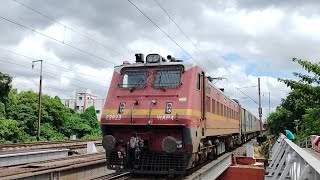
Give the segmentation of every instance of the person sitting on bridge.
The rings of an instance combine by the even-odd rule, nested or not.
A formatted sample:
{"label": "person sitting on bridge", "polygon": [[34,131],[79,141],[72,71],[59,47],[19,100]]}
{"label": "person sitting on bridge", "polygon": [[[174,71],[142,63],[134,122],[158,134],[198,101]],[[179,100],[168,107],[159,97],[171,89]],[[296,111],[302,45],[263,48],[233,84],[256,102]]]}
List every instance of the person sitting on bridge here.
{"label": "person sitting on bridge", "polygon": [[294,141],[295,138],[293,134],[289,129],[288,131],[285,127],[284,129],[284,133],[289,140]]}

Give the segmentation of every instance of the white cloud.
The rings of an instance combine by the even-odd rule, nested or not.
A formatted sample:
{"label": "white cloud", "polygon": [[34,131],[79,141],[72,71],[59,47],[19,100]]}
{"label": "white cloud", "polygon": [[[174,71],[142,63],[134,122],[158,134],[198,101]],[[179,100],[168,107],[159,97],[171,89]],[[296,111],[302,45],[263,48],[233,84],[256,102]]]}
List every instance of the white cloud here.
{"label": "white cloud", "polygon": [[[220,81],[215,84],[218,88],[224,88],[226,93],[230,98],[237,99],[244,107],[248,109],[258,117],[258,104],[256,104],[258,101],[258,78],[260,78],[261,95],[262,109],[268,108],[268,99],[265,93],[271,93],[270,99],[271,112],[275,110],[276,106],[280,104],[281,100],[286,94],[290,90],[283,83],[279,82],[276,78],[272,77],[264,76],[258,76],[247,74],[245,72],[245,66],[237,65],[233,64],[229,64],[229,66],[218,68],[216,72],[216,76],[218,77],[220,76],[228,79]],[[267,114],[263,114],[263,118],[265,118]],[[237,90],[238,87],[241,90]]]}
{"label": "white cloud", "polygon": [[[244,95],[234,88],[257,85],[257,77],[261,77],[261,89],[262,93],[271,92],[271,106],[274,110],[288,90],[282,83],[278,82],[275,74],[288,74],[299,67],[290,61],[292,57],[304,58],[315,62],[319,56],[317,51],[320,44],[320,28],[319,5],[316,1],[301,3],[297,1],[289,2],[242,1],[227,0],[221,1],[200,2],[196,1],[159,1],[174,19],[200,49],[201,53],[193,46],[161,9],[153,1],[136,2],[158,25],[174,39],[205,68],[210,71],[210,75],[214,77],[221,76],[228,78],[228,82],[224,81],[216,82],[216,86],[225,86],[227,93],[232,97],[240,97],[240,101],[250,109],[253,113],[257,113],[256,103],[247,98],[243,100]],[[114,64],[120,64],[125,60],[134,61],[134,53],[158,53],[165,57],[169,54],[178,58],[183,57],[187,60],[191,60],[188,56],[127,2],[117,1],[85,2],[80,4],[70,1],[61,3],[56,1],[34,1],[24,2],[87,36],[101,43],[99,44],[73,31],[23,7],[12,2],[6,2],[2,8],[1,15],[22,23],[47,35],[100,57],[100,59],[61,44],[35,33],[23,30],[16,26],[4,21],[0,21],[2,35],[0,46],[34,58],[44,60],[44,92],[53,95],[68,97],[76,91],[90,89],[104,99],[110,82]],[[30,69],[16,66],[7,62],[0,61],[0,70],[15,76],[14,85],[20,89],[37,91],[38,72],[31,69],[31,60],[0,51],[0,55],[17,59],[16,63],[29,67]],[[247,88],[242,90],[257,101],[257,88]],[[240,60],[226,61],[222,57],[229,54],[239,55]],[[267,101],[264,95],[262,99],[264,109]]]}

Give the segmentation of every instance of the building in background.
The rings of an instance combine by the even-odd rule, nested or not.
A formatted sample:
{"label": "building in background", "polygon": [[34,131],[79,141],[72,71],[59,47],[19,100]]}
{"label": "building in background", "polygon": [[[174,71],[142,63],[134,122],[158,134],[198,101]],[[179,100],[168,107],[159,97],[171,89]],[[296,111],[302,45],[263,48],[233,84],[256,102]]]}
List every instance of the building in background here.
{"label": "building in background", "polygon": [[88,89],[86,92],[77,92],[75,95],[75,99],[61,99],[61,101],[65,106],[70,108],[76,111],[77,112],[82,113],[88,108],[92,106],[94,106],[96,111],[96,114],[99,121],[100,121],[103,106],[105,102],[105,99],[98,99],[98,97],[92,94],[91,90]]}

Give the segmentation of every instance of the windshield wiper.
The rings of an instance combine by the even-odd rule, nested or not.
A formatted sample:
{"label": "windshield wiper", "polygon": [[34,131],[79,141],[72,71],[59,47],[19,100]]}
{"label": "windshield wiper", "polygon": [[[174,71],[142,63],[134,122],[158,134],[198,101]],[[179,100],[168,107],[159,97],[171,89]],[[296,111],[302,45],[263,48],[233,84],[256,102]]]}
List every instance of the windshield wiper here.
{"label": "windshield wiper", "polygon": [[143,82],[146,80],[143,78],[141,78],[137,84],[129,90],[131,91],[129,92],[133,92],[136,88],[137,90],[137,86],[138,88],[142,83]]}

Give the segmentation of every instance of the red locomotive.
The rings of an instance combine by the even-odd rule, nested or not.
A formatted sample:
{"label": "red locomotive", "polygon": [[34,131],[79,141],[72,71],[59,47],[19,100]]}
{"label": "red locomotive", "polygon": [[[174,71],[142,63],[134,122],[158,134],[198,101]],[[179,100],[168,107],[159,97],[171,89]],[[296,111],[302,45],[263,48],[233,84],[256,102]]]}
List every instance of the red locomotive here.
{"label": "red locomotive", "polygon": [[212,78],[207,76],[203,69],[191,62],[184,62],[168,55],[166,59],[157,54],[148,54],[144,60],[144,54],[136,54],[136,62],[132,64],[125,62],[120,66],[115,67],[113,76],[101,119],[101,126],[103,134],[103,146],[106,151],[108,169],[113,169],[120,166],[134,173],[153,174],[183,174],[188,169],[207,159],[212,158],[255,136],[261,129],[261,122],[242,107],[237,101],[230,99],[224,95],[223,91],[217,88],[211,83]]}

